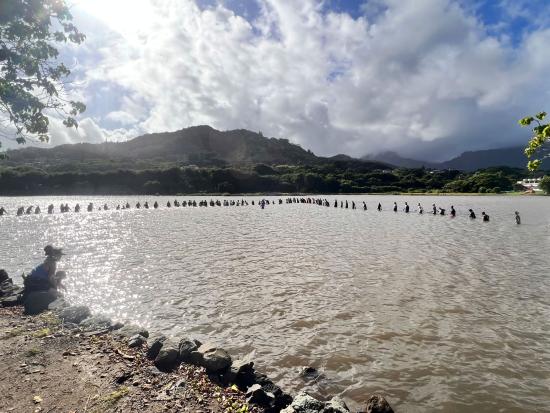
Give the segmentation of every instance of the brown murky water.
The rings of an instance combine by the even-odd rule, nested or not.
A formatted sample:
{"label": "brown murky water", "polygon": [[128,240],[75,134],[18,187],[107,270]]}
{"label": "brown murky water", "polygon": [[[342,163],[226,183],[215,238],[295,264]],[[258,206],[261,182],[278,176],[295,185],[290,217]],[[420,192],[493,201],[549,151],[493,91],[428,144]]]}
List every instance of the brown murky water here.
{"label": "brown murky water", "polygon": [[[60,265],[68,272],[69,298],[121,320],[138,322],[176,337],[187,335],[215,341],[226,346],[235,355],[253,358],[258,366],[288,389],[306,388],[320,396],[341,394],[353,408],[360,408],[369,392],[382,391],[399,412],[495,412],[550,411],[550,198],[541,197],[436,197],[349,196],[336,198],[367,202],[368,211],[294,204],[260,207],[173,208],[14,217],[15,205],[67,203],[121,204],[123,198],[0,198],[13,215],[0,217],[0,265],[14,275],[29,270],[41,260],[41,249],[47,242],[63,246],[67,254]],[[427,211],[432,203],[458,209],[455,217],[401,212],[405,200],[413,207],[420,201]],[[316,366],[324,375],[312,383],[298,377],[301,366]],[[474,208],[479,218],[475,222],[466,217],[468,208]],[[520,210],[524,223],[517,227],[512,213]],[[492,222],[484,223],[479,219],[482,210],[488,211]],[[399,213],[390,212],[394,200],[400,205]],[[156,198],[162,206],[174,197]],[[385,211],[374,210],[380,200]],[[128,197],[132,205],[139,199]]]}

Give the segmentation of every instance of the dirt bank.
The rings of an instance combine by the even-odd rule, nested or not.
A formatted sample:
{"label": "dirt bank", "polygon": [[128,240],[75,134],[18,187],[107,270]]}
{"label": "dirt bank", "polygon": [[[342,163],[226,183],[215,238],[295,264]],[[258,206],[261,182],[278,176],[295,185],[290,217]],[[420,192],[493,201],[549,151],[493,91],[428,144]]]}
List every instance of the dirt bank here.
{"label": "dirt bank", "polygon": [[130,349],[125,342],[107,333],[86,333],[78,329],[67,329],[53,313],[49,312],[36,316],[24,316],[22,307],[0,308],[0,412],[61,412],[65,413],[140,412],[261,412],[261,408],[247,405],[244,394],[234,388],[222,388],[210,381],[203,368],[185,364],[180,365],[174,372],[160,373],[144,355],[143,351]]}

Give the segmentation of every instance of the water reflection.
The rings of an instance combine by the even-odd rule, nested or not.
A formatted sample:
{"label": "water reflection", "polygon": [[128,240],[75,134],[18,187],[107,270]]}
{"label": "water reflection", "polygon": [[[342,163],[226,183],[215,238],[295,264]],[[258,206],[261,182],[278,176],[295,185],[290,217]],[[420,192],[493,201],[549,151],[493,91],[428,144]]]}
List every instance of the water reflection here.
{"label": "water reflection", "polygon": [[[43,246],[47,243],[63,246],[67,254],[60,265],[67,270],[70,297],[114,318],[153,326],[175,336],[190,335],[204,339],[211,337],[229,347],[234,354],[253,357],[260,366],[287,388],[307,387],[319,396],[340,393],[358,409],[368,393],[382,390],[400,411],[508,412],[549,409],[550,323],[548,265],[550,211],[546,197],[405,197],[347,196],[359,206],[366,200],[368,211],[295,204],[271,205],[262,211],[259,207],[172,208],[51,215],[9,216],[0,217],[2,265],[11,275],[30,270],[40,260]],[[38,204],[44,211],[49,203],[116,205],[128,199],[133,206],[139,198],[95,198],[1,198],[0,203],[13,211],[15,205]],[[425,209],[433,203],[457,209],[458,218],[390,212],[393,201],[415,205],[421,201]],[[325,379],[305,384],[297,373],[306,364],[323,369]],[[483,209],[491,215],[491,223],[466,218],[471,207],[479,214]],[[524,224],[516,227],[513,212],[520,210]],[[381,213],[374,210],[379,200],[385,206]],[[175,197],[159,198],[160,206]]]}

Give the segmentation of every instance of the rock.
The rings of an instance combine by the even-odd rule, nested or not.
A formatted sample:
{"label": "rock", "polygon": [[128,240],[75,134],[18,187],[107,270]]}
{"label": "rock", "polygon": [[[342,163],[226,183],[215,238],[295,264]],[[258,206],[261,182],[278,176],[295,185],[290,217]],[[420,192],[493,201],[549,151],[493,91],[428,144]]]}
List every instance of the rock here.
{"label": "rock", "polygon": [[3,281],[4,282],[0,282],[0,297],[13,295],[15,293],[19,293],[21,289],[20,287],[14,285],[12,280],[9,277],[8,279]]}
{"label": "rock", "polygon": [[60,317],[63,321],[76,324],[80,324],[84,320],[90,316],[90,309],[86,306],[70,306],[63,309],[60,313]]}
{"label": "rock", "polygon": [[86,330],[86,331],[110,329],[112,328],[112,323],[111,319],[103,315],[95,315],[87,318],[80,323],[80,326]]}
{"label": "rock", "polygon": [[34,291],[27,294],[24,300],[24,308],[25,314],[30,315],[35,315],[47,310],[50,303],[56,300],[57,296],[54,291]]}
{"label": "rock", "polygon": [[48,310],[53,311],[60,311],[67,307],[71,306],[70,305],[64,298],[60,297],[48,305]]}
{"label": "rock", "polygon": [[130,325],[125,325],[119,329],[117,329],[115,334],[120,337],[130,338],[138,334],[146,338],[149,338],[149,332],[145,329],[141,327],[135,325],[129,324]]}
{"label": "rock", "polygon": [[0,269],[0,283],[4,283],[6,281],[11,281],[11,279],[6,271],[2,269]]}
{"label": "rock", "polygon": [[229,370],[224,376],[224,382],[227,384],[235,384],[242,390],[246,389],[255,383],[254,378],[254,364],[252,361],[240,360],[233,361]]}
{"label": "rock", "polygon": [[131,371],[124,371],[122,372],[117,374],[115,378],[115,382],[118,384],[122,384],[125,382],[135,374]]}
{"label": "rock", "polygon": [[154,360],[157,356],[162,348],[164,343],[167,339],[164,335],[160,334],[162,335],[157,335],[151,338],[149,346],[146,352],[146,357],[151,360]]}
{"label": "rock", "polygon": [[384,397],[378,394],[374,394],[368,399],[366,409],[366,413],[395,413],[391,407],[387,401]]}
{"label": "rock", "polygon": [[275,399],[275,396],[271,393],[267,392],[258,384],[254,384],[247,390],[246,394],[247,402],[259,405],[263,407],[269,407]]}
{"label": "rock", "polygon": [[179,346],[179,357],[180,361],[185,362],[191,362],[195,364],[199,364],[200,359],[203,359],[201,354],[196,355],[196,357],[192,357],[192,353],[196,352],[201,345],[201,343],[197,340],[192,340],[184,338],[180,341]]}
{"label": "rock", "polygon": [[12,296],[7,296],[0,298],[0,306],[3,307],[11,307],[15,306],[19,304],[21,299],[20,295],[10,295]]}
{"label": "rock", "polygon": [[323,413],[350,413],[349,409],[344,401],[344,400],[337,396],[334,396],[330,401],[326,403]]}
{"label": "rock", "polygon": [[198,363],[208,371],[206,372],[222,372],[228,369],[231,365],[231,358],[229,354],[224,349],[218,348],[212,345],[208,344],[203,344],[198,348],[197,352],[201,354],[202,358]]}
{"label": "rock", "polygon": [[136,335],[131,337],[128,341],[128,347],[133,348],[140,347],[147,342],[146,338],[138,334]]}
{"label": "rock", "polygon": [[179,359],[178,361],[179,353],[179,348],[177,344],[168,340],[164,342],[164,343],[154,361],[155,366],[162,371],[170,371],[174,369],[178,365]]}
{"label": "rock", "polygon": [[300,392],[294,399],[290,405],[281,411],[281,413],[321,413],[325,407],[324,403],[312,397],[304,392]]}

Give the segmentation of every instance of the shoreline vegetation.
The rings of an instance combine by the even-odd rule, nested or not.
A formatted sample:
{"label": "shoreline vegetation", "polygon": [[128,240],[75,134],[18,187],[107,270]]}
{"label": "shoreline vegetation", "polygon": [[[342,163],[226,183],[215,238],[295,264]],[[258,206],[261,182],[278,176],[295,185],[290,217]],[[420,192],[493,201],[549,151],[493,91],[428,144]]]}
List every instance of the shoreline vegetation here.
{"label": "shoreline vegetation", "polygon": [[415,195],[419,194],[438,195],[461,194],[496,194],[522,192],[526,189],[516,183],[529,175],[524,169],[505,167],[494,167],[471,172],[452,170],[409,169],[388,167],[384,170],[378,165],[357,161],[337,161],[318,165],[272,165],[260,164],[230,167],[178,166],[171,164],[154,164],[136,165],[136,169],[119,169],[116,163],[103,162],[95,164],[65,164],[54,167],[36,164],[25,166],[0,166],[0,196],[81,195],[160,195],[223,194],[227,195],[282,194],[397,194]]}
{"label": "shoreline vegetation", "polygon": [[[160,334],[152,334],[136,325],[123,325],[100,315],[92,315],[87,307],[71,305],[51,291],[30,292],[22,301],[22,289],[6,279],[0,286],[0,353],[3,363],[1,370],[12,379],[0,381],[0,411],[13,412],[27,411],[44,412],[62,411],[94,413],[130,411],[158,413],[162,412],[285,413],[351,413],[344,401],[337,396],[327,401],[317,400],[303,391],[292,397],[263,374],[256,371],[251,360],[235,360],[221,347],[191,338],[173,339]],[[364,413],[394,413],[384,396],[374,394],[365,398]],[[313,368],[305,368],[302,373],[305,377],[321,374]]]}

